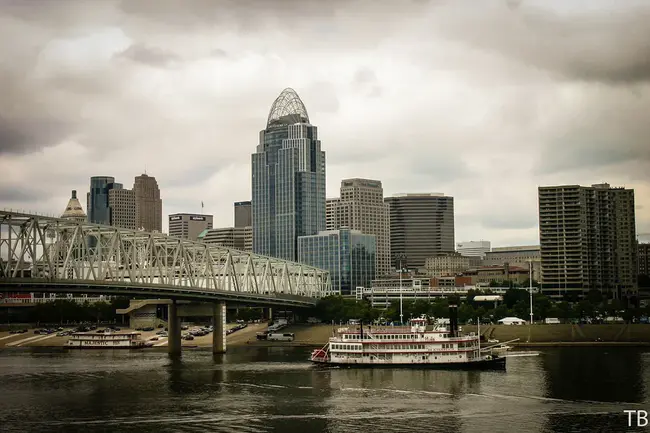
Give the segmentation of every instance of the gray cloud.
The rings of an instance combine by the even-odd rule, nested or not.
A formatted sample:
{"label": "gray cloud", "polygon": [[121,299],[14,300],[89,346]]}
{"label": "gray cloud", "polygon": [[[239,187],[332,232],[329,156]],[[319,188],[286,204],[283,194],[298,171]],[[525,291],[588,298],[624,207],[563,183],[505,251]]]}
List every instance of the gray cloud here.
{"label": "gray cloud", "polygon": [[26,153],[56,143],[65,138],[70,131],[69,125],[55,119],[47,118],[26,118],[12,119],[3,117],[0,111],[0,155],[6,153]]}
{"label": "gray cloud", "polygon": [[155,67],[167,67],[172,65],[180,60],[178,56],[170,51],[155,47],[150,47],[139,44],[132,44],[129,48],[117,55],[117,57],[124,58],[147,65]]}
{"label": "gray cloud", "polygon": [[[582,9],[563,1],[485,2],[479,6],[462,2],[434,1],[331,1],[162,1],[45,2],[4,0],[0,13],[0,66],[0,196],[0,207],[18,207],[57,214],[65,205],[71,189],[77,189],[83,202],[89,176],[108,172],[127,185],[145,169],[160,181],[166,213],[191,210],[202,200],[218,225],[231,225],[232,202],[250,197],[250,158],[272,102],[284,87],[294,87],[305,103],[327,153],[328,196],[335,195],[342,177],[368,177],[382,180],[386,194],[413,191],[439,191],[456,197],[457,239],[489,238],[495,242],[537,243],[535,191],[539,184],[608,182],[636,188],[638,231],[650,233],[650,206],[644,203],[650,192],[647,114],[650,110],[648,8],[641,2],[617,2],[604,11]],[[29,183],[34,191],[19,189]]]}
{"label": "gray cloud", "polygon": [[480,11],[460,7],[453,8],[439,18],[436,28],[438,32],[446,37],[464,42],[476,48],[497,52],[506,57],[572,79],[613,83],[646,82],[650,80],[650,28],[650,5],[646,2],[618,2],[614,11],[606,7],[586,9],[578,13],[560,12],[563,6],[549,2],[522,2],[515,8],[497,2]]}

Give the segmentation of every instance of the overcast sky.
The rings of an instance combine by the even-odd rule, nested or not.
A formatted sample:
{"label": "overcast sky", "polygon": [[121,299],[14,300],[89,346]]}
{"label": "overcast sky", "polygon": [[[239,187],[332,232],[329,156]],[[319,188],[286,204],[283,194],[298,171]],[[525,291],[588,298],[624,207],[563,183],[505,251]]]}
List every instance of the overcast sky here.
{"label": "overcast sky", "polygon": [[215,214],[215,226],[233,225],[233,202],[250,199],[250,161],[273,100],[286,87],[294,87],[305,103],[312,123],[316,125],[327,157],[327,197],[337,196],[342,178],[365,177],[383,181],[385,195],[404,192],[442,192],[455,198],[456,241],[490,239],[494,246],[538,243],[537,186],[568,183],[586,185],[603,182],[635,189],[638,233],[650,232],[650,1],[549,0],[453,1],[236,0],[230,1],[58,1],[0,0],[0,207],[61,214],[72,189],[78,190],[83,206],[91,175],[110,175],[131,188],[135,176],[145,172],[157,178],[162,192],[164,220],[170,212],[201,212]]}

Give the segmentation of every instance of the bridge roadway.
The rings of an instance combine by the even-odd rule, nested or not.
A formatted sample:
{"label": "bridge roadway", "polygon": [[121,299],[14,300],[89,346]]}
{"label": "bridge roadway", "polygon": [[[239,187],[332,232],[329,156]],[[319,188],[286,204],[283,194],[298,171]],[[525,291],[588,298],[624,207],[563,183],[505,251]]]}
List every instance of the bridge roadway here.
{"label": "bridge roadway", "polygon": [[180,323],[177,312],[176,300],[211,302],[214,306],[213,311],[215,326],[213,351],[219,352],[225,351],[225,304],[231,301],[240,305],[306,307],[314,306],[318,299],[331,293],[330,275],[324,270],[297,263],[214,245],[171,237],[161,233],[153,233],[4,210],[0,212],[0,291],[15,292],[74,293],[118,295],[173,300],[169,307],[169,353],[180,353]]}

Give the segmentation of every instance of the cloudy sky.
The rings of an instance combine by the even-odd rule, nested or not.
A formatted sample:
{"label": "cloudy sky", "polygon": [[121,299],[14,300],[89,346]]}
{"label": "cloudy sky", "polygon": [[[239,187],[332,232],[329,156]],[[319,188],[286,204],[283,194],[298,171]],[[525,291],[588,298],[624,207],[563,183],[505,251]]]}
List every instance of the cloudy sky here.
{"label": "cloudy sky", "polygon": [[145,171],[158,179],[164,202],[163,214],[201,211],[201,200],[219,227],[233,225],[232,202],[250,199],[250,160],[274,98],[286,87],[297,89],[318,129],[327,158],[328,196],[337,196],[341,178],[364,177],[382,180],[386,195],[403,192],[443,192],[456,198],[456,241],[487,239],[495,246],[538,243],[536,186],[567,183],[587,185],[604,182],[636,189],[638,233],[650,232],[650,1],[554,0],[447,1],[241,0],[74,1],[0,0],[0,207],[61,214],[72,189],[77,189],[83,204],[91,175],[111,175],[130,188],[135,176]]}

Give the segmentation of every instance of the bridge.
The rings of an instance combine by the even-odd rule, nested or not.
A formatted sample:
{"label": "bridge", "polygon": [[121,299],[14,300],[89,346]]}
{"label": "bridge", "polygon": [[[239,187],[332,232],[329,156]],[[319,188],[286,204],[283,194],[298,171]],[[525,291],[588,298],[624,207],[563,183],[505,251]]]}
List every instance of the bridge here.
{"label": "bridge", "polygon": [[215,335],[215,351],[225,351],[225,303],[236,303],[240,305],[306,307],[314,306],[318,299],[331,294],[331,285],[328,272],[301,264],[209,244],[171,237],[162,233],[153,233],[32,214],[0,210],[0,291],[101,294],[160,299],[172,299],[169,309],[169,352],[180,352],[180,326],[175,303],[180,300],[210,302],[214,304]]}

